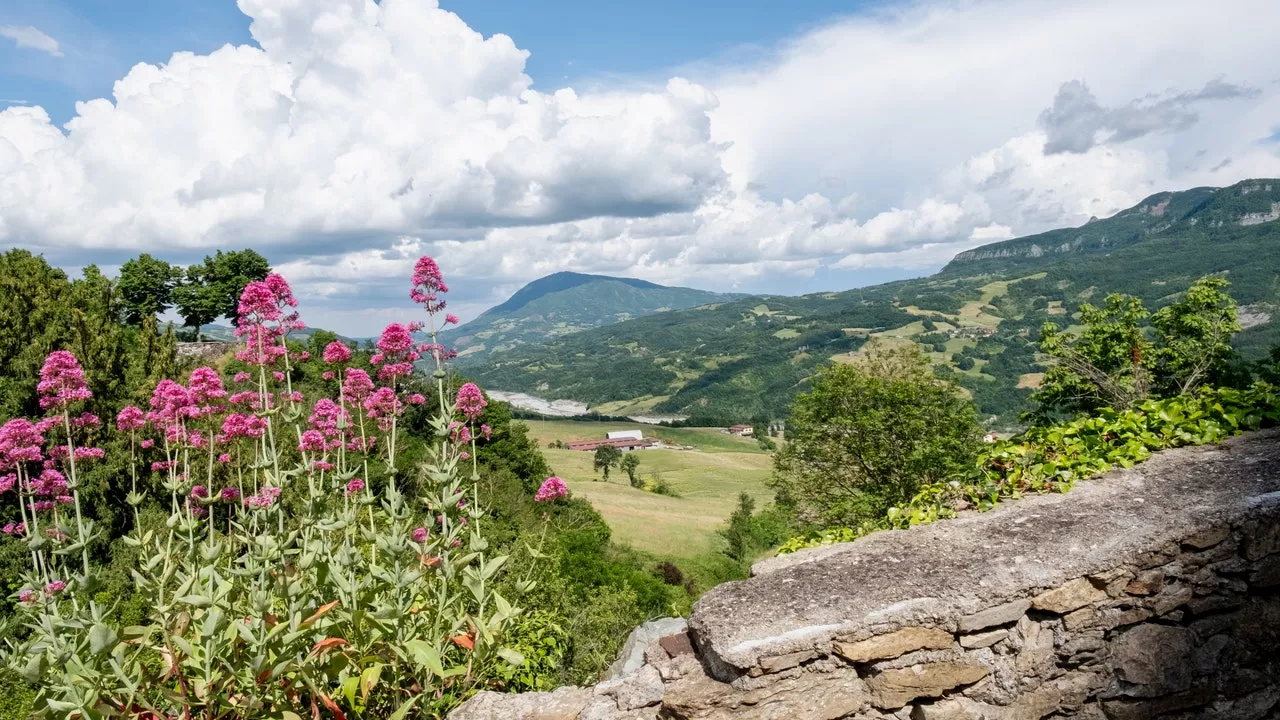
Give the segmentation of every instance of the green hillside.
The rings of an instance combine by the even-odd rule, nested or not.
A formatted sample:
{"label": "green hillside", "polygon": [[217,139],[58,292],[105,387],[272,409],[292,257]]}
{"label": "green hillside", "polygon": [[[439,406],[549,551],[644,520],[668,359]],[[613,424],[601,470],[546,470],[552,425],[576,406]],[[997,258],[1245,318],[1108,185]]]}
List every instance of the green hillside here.
{"label": "green hillside", "polygon": [[741,295],[722,294],[681,287],[668,287],[637,279],[560,272],[534,281],[523,287],[506,302],[488,310],[472,321],[443,333],[444,342],[457,349],[461,363],[470,364],[484,361],[493,353],[528,344],[539,344],[556,337],[670,310],[695,307],[735,299]]}
{"label": "green hillside", "polygon": [[962,253],[934,276],[842,292],[792,297],[752,297],[707,307],[664,313],[561,337],[543,346],[529,346],[495,354],[488,363],[468,371],[494,388],[583,401],[612,414],[648,412],[736,418],[779,415],[819,365],[852,357],[872,337],[886,343],[919,343],[929,354],[940,374],[950,374],[969,391],[992,424],[1013,422],[1044,368],[1033,347],[1039,328],[1048,319],[1069,326],[1079,305],[1117,291],[1139,296],[1151,306],[1167,304],[1201,275],[1220,272],[1232,282],[1231,292],[1243,308],[1248,329],[1236,339],[1242,354],[1255,357],[1280,338],[1280,324],[1271,319],[1280,303],[1280,180],[1251,180],[1223,189],[1202,188],[1152,196],[1135,207],[1085,225],[997,243]]}

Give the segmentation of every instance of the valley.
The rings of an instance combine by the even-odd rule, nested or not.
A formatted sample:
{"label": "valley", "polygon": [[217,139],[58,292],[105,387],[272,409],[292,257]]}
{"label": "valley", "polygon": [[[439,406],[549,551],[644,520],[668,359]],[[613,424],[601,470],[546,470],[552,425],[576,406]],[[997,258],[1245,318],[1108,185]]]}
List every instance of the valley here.
{"label": "valley", "polygon": [[[772,499],[772,492],[764,485],[771,469],[771,454],[761,449],[755,439],[730,435],[717,428],[666,428],[634,423],[555,421],[524,421],[554,472],[566,482],[571,492],[587,499],[606,519],[615,539],[659,557],[684,560],[711,553],[719,549],[716,534],[737,503],[739,492],[749,492],[761,506]],[[626,473],[614,467],[606,483],[592,467],[594,453],[549,447],[552,442],[604,438],[607,432],[638,430],[665,443],[690,449],[657,449],[634,451],[640,461],[637,474],[650,487],[660,480],[668,484],[677,495],[665,495],[631,487]]]}
{"label": "valley", "polygon": [[1280,202],[1280,180],[1248,180],[1228,188],[1159,193],[1110,218],[964,251],[933,276],[837,292],[797,296],[756,296],[654,314],[521,345],[467,366],[467,372],[491,387],[583,403],[603,415],[683,415],[708,424],[785,416],[786,406],[822,364],[853,358],[868,342],[917,344],[927,353],[938,375],[955,380],[973,399],[988,427],[1013,428],[1045,366],[1034,345],[1043,322],[1070,328],[1083,302],[1100,303],[1108,292],[1125,292],[1157,307],[1170,302],[1195,279],[1213,273],[1227,278],[1249,326],[1234,341],[1244,359],[1255,359],[1280,337],[1280,325],[1270,319],[1280,302],[1280,222],[1266,220],[1273,203]]}

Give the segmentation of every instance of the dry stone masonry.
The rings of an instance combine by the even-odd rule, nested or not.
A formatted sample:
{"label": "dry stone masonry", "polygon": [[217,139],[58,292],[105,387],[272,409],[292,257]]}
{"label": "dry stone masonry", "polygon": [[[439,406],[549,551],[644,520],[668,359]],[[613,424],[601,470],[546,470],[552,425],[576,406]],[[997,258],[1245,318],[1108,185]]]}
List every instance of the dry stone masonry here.
{"label": "dry stone masonry", "polygon": [[453,720],[774,719],[1020,720],[1027,719],[1136,720],[1146,718],[1280,720],[1280,433],[1266,430],[1213,446],[1167,451],[1136,467],[1080,484],[1067,495],[1041,496],[907,531],[878,533],[848,544],[810,550],[758,563],[751,579],[718,586],[696,603],[687,630],[651,641],[637,667],[598,686],[520,695],[482,693],[454,713]]}

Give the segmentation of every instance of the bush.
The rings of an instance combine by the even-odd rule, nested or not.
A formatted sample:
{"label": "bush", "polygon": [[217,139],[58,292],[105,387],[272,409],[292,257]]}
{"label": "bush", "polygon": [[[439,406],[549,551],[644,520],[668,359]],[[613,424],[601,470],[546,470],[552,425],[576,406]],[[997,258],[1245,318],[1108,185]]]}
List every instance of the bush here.
{"label": "bush", "polygon": [[769,484],[795,502],[801,520],[818,525],[845,524],[882,516],[892,506],[906,503],[922,486],[965,475],[979,449],[981,432],[973,408],[950,383],[933,378],[927,361],[913,348],[890,350],[875,347],[855,364],[834,364],[823,369],[811,384],[812,390],[798,397],[790,415],[788,445],[775,456],[775,472]]}
{"label": "bush", "polygon": [[782,545],[780,553],[826,544],[851,541],[876,530],[909,527],[951,517],[963,509],[987,510],[1007,499],[1030,493],[1067,492],[1079,481],[1117,467],[1129,467],[1144,460],[1156,451],[1183,446],[1217,442],[1245,431],[1280,424],[1280,393],[1275,386],[1260,382],[1245,390],[1226,388],[1204,388],[1194,394],[1161,400],[1150,400],[1126,411],[1103,409],[1098,415],[1052,426],[1031,428],[1022,436],[994,443],[981,453],[973,470],[964,479],[928,484],[907,503],[889,509],[884,516],[852,527],[837,527],[793,538]]}

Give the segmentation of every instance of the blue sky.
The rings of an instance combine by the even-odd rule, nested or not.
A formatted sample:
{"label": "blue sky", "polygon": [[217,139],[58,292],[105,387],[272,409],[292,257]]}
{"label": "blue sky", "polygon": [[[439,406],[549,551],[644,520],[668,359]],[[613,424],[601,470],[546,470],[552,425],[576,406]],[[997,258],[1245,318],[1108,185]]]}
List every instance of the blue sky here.
{"label": "blue sky", "polygon": [[[531,53],[526,70],[539,90],[599,85],[620,77],[644,77],[714,58],[723,61],[755,54],[786,38],[845,14],[869,7],[874,3],[833,0],[771,0],[711,1],[592,2],[588,0],[457,0],[440,4],[486,36],[504,32]],[[43,106],[58,125],[73,117],[76,101],[110,96],[112,84],[138,62],[163,63],[176,51],[210,52],[225,44],[252,43],[247,18],[231,0],[29,0],[0,5],[0,26],[33,26],[59,41],[62,58],[0,40],[0,98]]]}
{"label": "blue sky", "polygon": [[1274,0],[1100,0],[650,1],[456,0],[438,9],[428,0],[241,0],[244,13],[230,0],[9,0],[0,8],[0,247],[25,247],[72,271],[92,261],[108,272],[142,251],[185,265],[219,248],[255,247],[291,280],[313,324],[352,334],[371,323],[402,319],[408,302],[402,286],[417,255],[435,255],[450,278],[453,308],[466,320],[533,279],[562,270],[627,276],[718,291],[788,293],[832,290],[926,274],[969,247],[1109,216],[1159,191],[1280,176],[1280,46],[1274,42],[1280,7]]}

